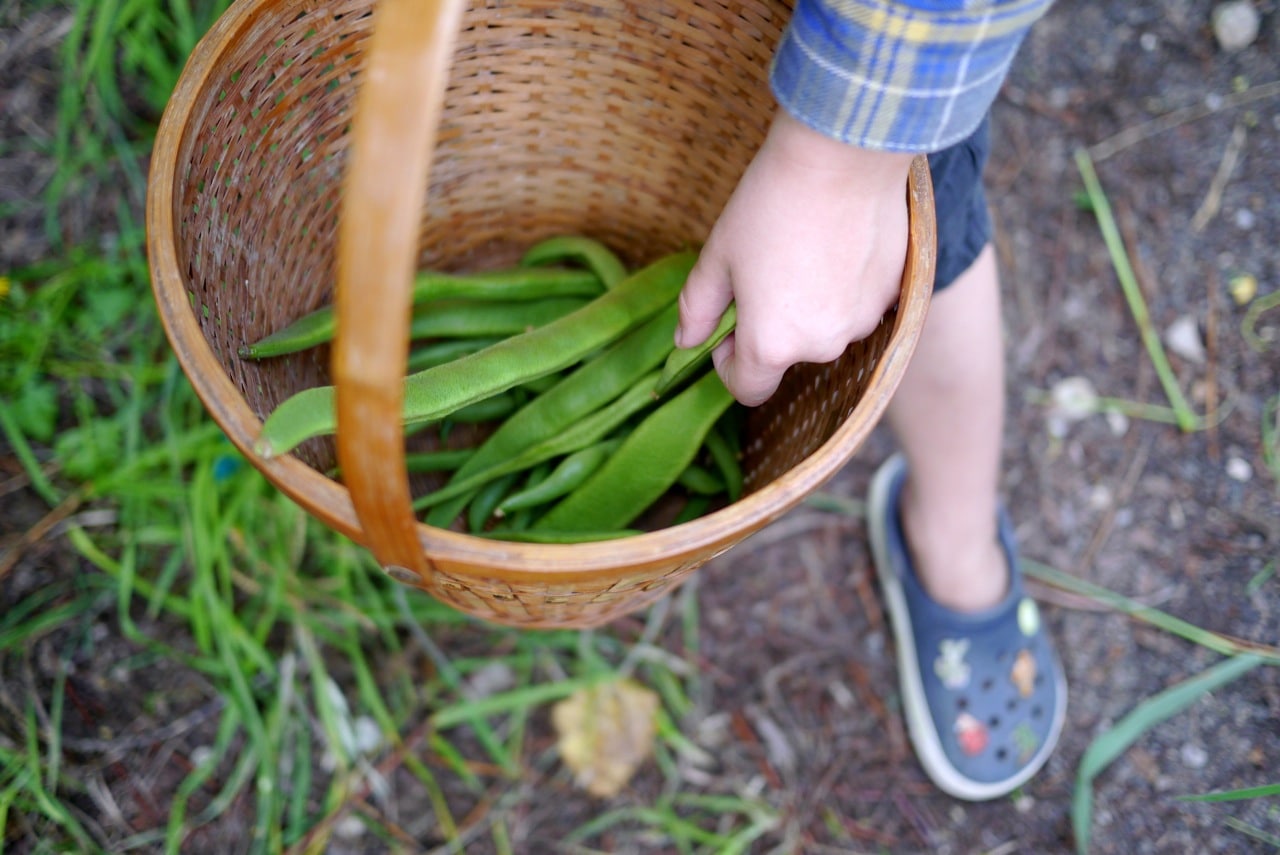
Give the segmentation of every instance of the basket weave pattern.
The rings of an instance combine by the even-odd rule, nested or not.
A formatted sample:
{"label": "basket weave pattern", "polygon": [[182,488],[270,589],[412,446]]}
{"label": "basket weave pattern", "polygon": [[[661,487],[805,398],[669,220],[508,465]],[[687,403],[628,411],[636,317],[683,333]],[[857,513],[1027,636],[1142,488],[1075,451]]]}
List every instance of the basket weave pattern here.
{"label": "basket weave pattern", "polygon": [[[550,3],[471,3],[456,44],[422,216],[419,265],[438,269],[470,270],[510,265],[531,242],[556,233],[581,233],[600,238],[634,267],[703,240],[765,134],[774,107],[765,74],[791,4],[766,2]],[[332,299],[341,182],[361,67],[375,20],[370,2],[256,1],[235,4],[195,52],[161,127],[148,212],[154,285],[169,337],[203,401],[234,442],[248,453],[261,419],[290,394],[329,381],[327,348],[257,363],[240,360],[236,350]],[[422,587],[464,611],[500,622],[536,626],[595,626],[642,606],[678,585],[691,571],[789,509],[848,460],[877,420],[919,333],[932,276],[932,212],[926,173],[917,166],[911,196],[913,218],[928,218],[928,241],[915,234],[902,298],[870,337],[854,345],[834,364],[793,368],[770,403],[751,412],[744,465],[748,496],[733,506],[684,526],[616,542],[571,547],[502,543],[421,527],[420,539],[435,571]],[[332,441],[307,442],[293,459],[254,463],[279,487],[336,530],[363,543],[344,490],[320,474],[334,463]]]}

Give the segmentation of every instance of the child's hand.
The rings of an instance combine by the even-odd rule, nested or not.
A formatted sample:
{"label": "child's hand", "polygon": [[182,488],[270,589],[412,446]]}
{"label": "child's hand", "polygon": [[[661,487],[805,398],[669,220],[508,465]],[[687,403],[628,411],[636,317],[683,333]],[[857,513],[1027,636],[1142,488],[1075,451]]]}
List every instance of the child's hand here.
{"label": "child's hand", "polygon": [[737,330],[713,352],[714,364],[729,391],[744,405],[759,405],[774,393],[787,367],[798,362],[826,363],[838,357],[849,343],[867,336],[899,293],[907,241],[906,185],[912,155],[868,151],[827,138],[780,111],[763,146],[752,161],[713,229],[681,295],[677,344],[687,348],[707,338],[729,301],[737,301]]}

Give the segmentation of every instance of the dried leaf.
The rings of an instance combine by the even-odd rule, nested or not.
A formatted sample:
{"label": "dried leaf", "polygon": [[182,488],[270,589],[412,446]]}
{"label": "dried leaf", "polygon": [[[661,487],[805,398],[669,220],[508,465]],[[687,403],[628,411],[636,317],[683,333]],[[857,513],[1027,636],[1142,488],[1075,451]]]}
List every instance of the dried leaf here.
{"label": "dried leaf", "polygon": [[652,750],[659,702],[655,693],[632,680],[614,680],[582,688],[552,708],[552,722],[558,734],[558,749],[564,763],[574,774],[576,784],[595,796],[603,798],[611,797],[620,792]]}

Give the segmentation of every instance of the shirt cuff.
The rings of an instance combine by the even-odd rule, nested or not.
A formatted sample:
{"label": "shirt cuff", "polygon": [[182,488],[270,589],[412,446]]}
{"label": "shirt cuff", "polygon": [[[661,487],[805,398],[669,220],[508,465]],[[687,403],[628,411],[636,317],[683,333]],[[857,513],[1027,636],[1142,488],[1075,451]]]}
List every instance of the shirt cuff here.
{"label": "shirt cuff", "polygon": [[770,84],[780,105],[800,121],[826,135],[868,149],[908,153],[933,153],[965,139],[978,125],[996,97],[1016,53],[1030,26],[1044,14],[1053,0],[918,0],[914,3],[871,0],[798,0],[770,67]]}

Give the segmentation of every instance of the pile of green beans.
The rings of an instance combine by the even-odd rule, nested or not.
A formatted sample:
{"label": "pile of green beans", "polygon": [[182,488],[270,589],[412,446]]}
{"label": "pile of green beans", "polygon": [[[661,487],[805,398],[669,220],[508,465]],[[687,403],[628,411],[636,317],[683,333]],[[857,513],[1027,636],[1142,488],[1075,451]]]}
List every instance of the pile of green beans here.
{"label": "pile of green beans", "polygon": [[[421,273],[414,287],[413,342],[405,384],[402,423],[407,432],[433,425],[442,433],[454,422],[485,422],[494,428],[475,448],[445,449],[407,456],[409,470],[441,472],[443,486],[415,499],[415,508],[431,526],[451,527],[461,520],[473,534],[527,542],[580,542],[625,537],[656,526],[682,523],[739,498],[743,481],[740,467],[742,412],[711,367],[710,351],[733,327],[732,306],[711,342],[685,351],[674,346],[678,296],[697,257],[691,250],[673,253],[631,272],[608,247],[593,238],[563,234],[532,245],[515,268],[474,274]],[[336,431],[335,389],[326,386],[304,390],[281,403],[265,422],[254,451],[267,458],[287,453],[303,441]],[[326,343],[334,333],[333,309],[325,307],[239,351],[246,360],[272,358]]]}

